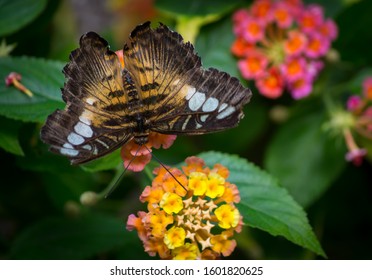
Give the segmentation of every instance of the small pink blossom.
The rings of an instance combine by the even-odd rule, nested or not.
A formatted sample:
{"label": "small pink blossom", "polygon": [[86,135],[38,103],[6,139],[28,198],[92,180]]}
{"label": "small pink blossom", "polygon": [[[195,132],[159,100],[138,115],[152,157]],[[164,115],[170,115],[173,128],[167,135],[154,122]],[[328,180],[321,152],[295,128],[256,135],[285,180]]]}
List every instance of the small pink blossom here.
{"label": "small pink blossom", "polygon": [[313,79],[317,76],[319,72],[323,69],[324,65],[323,61],[317,60],[310,60],[307,65],[307,72],[309,76]]}
{"label": "small pink blossom", "polygon": [[255,43],[263,39],[265,35],[264,33],[264,29],[261,23],[257,22],[254,18],[249,17],[245,19],[245,21],[241,25],[245,27],[241,30],[243,38],[249,43]]}
{"label": "small pink blossom", "polygon": [[314,5],[310,5],[305,9],[304,9],[302,13],[299,17],[299,25],[301,30],[306,33],[312,33],[317,31],[317,30],[321,25],[323,21],[323,9],[320,5],[312,4]]}
{"label": "small pink blossom", "polygon": [[272,21],[273,19],[273,11],[272,9],[273,5],[271,0],[257,0],[252,4],[251,9],[251,14],[256,20],[262,24],[266,24]]}
{"label": "small pink blossom", "polygon": [[284,49],[285,53],[289,56],[294,56],[299,55],[303,52],[307,45],[307,37],[302,33],[298,31],[294,30],[288,33],[288,38],[284,43]]}
{"label": "small pink blossom", "polygon": [[273,15],[274,13],[274,18],[279,27],[284,28],[289,28],[292,24],[293,20],[293,16],[290,11],[289,7],[283,2],[278,2],[274,9]]}
{"label": "small pink blossom", "polygon": [[316,33],[315,33],[311,35],[306,48],[305,51],[306,55],[310,58],[311,58],[315,59],[325,55],[328,51],[330,47],[330,41],[326,39],[320,35]]}
{"label": "small pink blossom", "polygon": [[347,109],[350,111],[358,111],[360,110],[363,103],[361,97],[357,95],[353,95],[349,97],[347,101]]}
{"label": "small pink blossom", "polygon": [[333,20],[329,19],[327,19],[321,24],[318,30],[319,34],[323,35],[322,36],[331,40],[333,40],[337,37],[338,33],[338,29],[337,26]]}
{"label": "small pink blossom", "polygon": [[263,55],[256,52],[256,53],[252,54],[244,59],[240,60],[238,63],[238,67],[244,79],[253,79],[257,78],[263,74],[266,67],[268,63],[268,59]]}
{"label": "small pink blossom", "polygon": [[372,77],[367,77],[363,82],[363,92],[364,96],[369,100],[372,100]]}
{"label": "small pink blossom", "polygon": [[364,157],[365,155],[366,157],[367,153],[366,149],[355,149],[350,151],[345,155],[345,159],[350,162],[353,162],[354,165],[359,166],[361,165]]}
{"label": "small pink blossom", "polygon": [[302,76],[296,80],[289,83],[289,88],[291,92],[292,97],[297,100],[300,99],[301,99],[307,96],[311,93],[312,89],[312,80],[310,76],[308,75],[304,75]]}
{"label": "small pink blossom", "polygon": [[256,85],[258,89],[259,89],[261,94],[269,98],[275,99],[282,95],[282,94],[284,87],[284,81],[283,77],[278,69],[274,67],[273,67],[269,69],[269,70],[256,80]]}
{"label": "small pink blossom", "polygon": [[293,57],[289,59],[283,64],[282,65],[281,70],[283,74],[289,82],[292,82],[299,79],[301,77],[306,74],[307,66],[307,64],[305,58],[301,57]]}
{"label": "small pink blossom", "polygon": [[154,132],[150,132],[147,143],[141,146],[136,143],[134,139],[133,139],[121,147],[121,156],[124,162],[123,164],[125,168],[134,172],[138,172],[142,171],[145,167],[151,160],[152,156],[151,152],[153,148],[158,149],[161,147],[165,149],[169,148],[172,145],[176,138],[176,135],[166,135]]}

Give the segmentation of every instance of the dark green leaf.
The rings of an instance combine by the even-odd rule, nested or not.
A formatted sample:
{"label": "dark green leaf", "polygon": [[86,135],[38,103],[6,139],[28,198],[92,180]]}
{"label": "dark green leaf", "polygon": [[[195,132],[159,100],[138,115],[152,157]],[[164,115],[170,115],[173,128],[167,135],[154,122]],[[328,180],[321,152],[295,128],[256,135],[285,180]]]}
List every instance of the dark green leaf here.
{"label": "dark green leaf", "polygon": [[352,79],[348,85],[349,85],[349,90],[350,90],[349,94],[363,95],[363,81],[368,77],[372,77],[372,68],[364,68],[364,69],[357,73],[353,79]]}
{"label": "dark green leaf", "polygon": [[100,253],[105,253],[112,250],[129,245],[137,239],[136,234],[129,233],[125,228],[125,221],[107,215],[99,214],[88,214],[75,219],[58,217],[54,218],[47,218],[35,224],[26,230],[15,240],[11,255],[12,259],[86,259],[91,258]]}
{"label": "dark green leaf", "polygon": [[13,154],[23,156],[24,154],[19,142],[18,136],[21,123],[11,120],[4,118],[0,118],[1,129],[0,130],[0,147],[4,149],[6,151]]}
{"label": "dark green leaf", "polygon": [[322,0],[306,0],[304,1],[303,1],[306,5],[317,4],[322,6],[326,17],[333,17],[342,10],[342,9],[345,5],[345,1],[339,0],[330,0],[326,1]]}
{"label": "dark green leaf", "polygon": [[265,159],[265,165],[268,171],[279,179],[282,186],[288,189],[292,196],[304,207],[309,205],[321,196],[343,169],[345,165],[344,154],[345,152],[342,143],[331,137],[321,128],[325,121],[324,116],[318,113],[312,113],[314,114],[295,118],[282,126],[272,140],[268,148]]}
{"label": "dark green leaf", "polygon": [[122,160],[120,154],[120,149],[117,150],[103,157],[83,165],[82,166],[83,169],[90,172],[94,172],[106,170],[116,169]]}
{"label": "dark green leaf", "polygon": [[[63,108],[64,104],[61,100],[61,94],[60,89],[63,85],[64,79],[63,75],[61,71],[65,63],[54,61],[49,61],[42,59],[23,57],[2,57],[0,61],[0,114],[7,117],[28,122],[43,122],[49,114],[58,108]],[[34,93],[34,97],[29,97],[12,86],[6,87],[4,79],[8,76],[10,72],[16,72],[22,75],[21,83]]]}
{"label": "dark green leaf", "polygon": [[196,0],[183,1],[163,0],[156,0],[155,7],[160,10],[165,12],[177,15],[198,16],[206,15],[211,14],[223,14],[228,12],[239,6],[244,4],[244,0],[232,0],[228,1],[222,0],[202,0],[204,1]]}
{"label": "dark green leaf", "polygon": [[0,0],[0,36],[4,35],[9,34],[18,30],[24,26],[29,23],[39,15],[43,11],[47,4],[47,0]]}
{"label": "dark green leaf", "polygon": [[370,11],[372,10],[372,1],[358,1],[346,9],[343,10],[336,19],[339,30],[339,35],[334,45],[334,46],[341,54],[342,59],[346,61],[352,61],[354,65],[372,65],[372,53],[370,50],[370,44],[372,36],[368,26],[372,26],[372,19]]}
{"label": "dark green leaf", "polygon": [[285,189],[279,187],[276,179],[244,159],[238,157],[220,153],[213,152],[209,152],[198,155],[205,160],[207,165],[211,167],[215,164],[219,163],[227,167],[230,171],[229,182],[236,184],[239,189],[241,197],[241,201],[238,206],[240,211],[243,216],[244,222],[250,226],[266,231],[275,236],[279,235],[284,237],[294,243],[315,252],[320,255],[325,256],[323,251],[314,234],[304,211],[292,198]]}
{"label": "dark green leaf", "polygon": [[197,39],[195,44],[195,48],[198,53],[201,57],[202,63],[205,68],[212,67],[228,73],[233,76],[238,77],[239,75],[238,73],[237,62],[230,51],[231,46],[235,38],[233,33],[232,22],[229,17],[214,24],[211,24],[201,29],[201,31]]}

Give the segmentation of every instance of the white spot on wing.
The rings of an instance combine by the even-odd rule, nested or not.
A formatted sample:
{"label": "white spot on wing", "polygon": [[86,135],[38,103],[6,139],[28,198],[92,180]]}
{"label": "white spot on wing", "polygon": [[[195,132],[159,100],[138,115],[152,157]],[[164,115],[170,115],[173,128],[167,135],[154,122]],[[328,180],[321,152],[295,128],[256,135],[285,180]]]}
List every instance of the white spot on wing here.
{"label": "white spot on wing", "polygon": [[91,146],[87,144],[88,145],[84,145],[82,148],[90,151],[91,149],[92,151],[92,147]]}
{"label": "white spot on wing", "polygon": [[191,115],[189,115],[184,122],[181,129],[184,130],[185,130],[188,123],[191,117]]}
{"label": "white spot on wing", "polygon": [[95,140],[95,141],[101,144],[108,149],[110,148],[106,143],[98,139]]}
{"label": "white spot on wing", "polygon": [[218,99],[217,99],[213,97],[209,97],[205,102],[203,105],[202,110],[204,112],[211,112],[215,110],[218,106],[219,102]]}
{"label": "white spot on wing", "polygon": [[86,99],[86,101],[89,105],[93,105],[96,100],[96,99],[90,97]]}
{"label": "white spot on wing", "polygon": [[196,91],[197,90],[193,87],[189,87],[188,86],[187,91],[186,99],[189,100],[193,95]]}
{"label": "white spot on wing", "polygon": [[85,110],[81,116],[79,116],[79,120],[87,125],[91,125],[91,121],[85,116],[90,115],[84,112],[86,112]]}
{"label": "white spot on wing", "polygon": [[79,134],[84,137],[92,137],[93,135],[93,131],[90,126],[85,123],[82,122],[78,122],[74,127],[75,132]]}
{"label": "white spot on wing", "polygon": [[235,112],[235,108],[231,106],[227,107],[224,111],[220,112],[217,116],[217,119],[221,119],[225,118],[230,115],[234,112]]}
{"label": "white spot on wing", "polygon": [[225,109],[228,105],[229,104],[223,103],[220,107],[218,111],[219,112],[220,112]]}
{"label": "white spot on wing", "polygon": [[71,132],[68,136],[67,138],[68,142],[69,142],[73,145],[79,145],[83,143],[85,139],[81,136],[73,132]]}
{"label": "white spot on wing", "polygon": [[198,91],[191,97],[188,104],[191,111],[197,111],[202,105],[205,102],[206,98],[205,94]]}
{"label": "white spot on wing", "polygon": [[200,118],[201,121],[204,122],[205,122],[208,117],[208,115],[202,115]]}
{"label": "white spot on wing", "polygon": [[64,155],[71,156],[75,156],[79,154],[79,151],[75,150],[71,144],[70,143],[66,143],[62,146],[64,147],[60,149],[60,153]]}

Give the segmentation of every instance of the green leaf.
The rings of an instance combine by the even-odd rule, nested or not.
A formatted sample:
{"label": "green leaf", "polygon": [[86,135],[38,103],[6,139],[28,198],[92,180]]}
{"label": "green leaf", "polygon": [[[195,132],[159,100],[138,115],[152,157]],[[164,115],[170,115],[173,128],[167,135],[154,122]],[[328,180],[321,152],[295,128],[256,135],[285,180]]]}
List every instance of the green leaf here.
{"label": "green leaf", "polygon": [[371,38],[371,34],[367,26],[372,26],[372,19],[370,11],[371,11],[372,7],[371,1],[357,1],[357,2],[341,12],[336,19],[339,31],[339,35],[333,46],[342,54],[342,59],[345,61],[352,61],[353,66],[362,65],[371,65],[372,61],[372,53],[370,50],[370,46],[368,38]]}
{"label": "green leaf", "polygon": [[19,142],[18,136],[21,123],[11,120],[4,118],[0,118],[1,129],[0,130],[0,147],[4,149],[6,151],[13,154],[21,156],[25,156]]}
{"label": "green leaf", "polygon": [[237,62],[230,51],[231,46],[235,38],[233,33],[232,22],[229,17],[214,24],[211,24],[201,29],[201,31],[195,43],[195,48],[201,58],[204,67],[211,67],[216,68],[222,71],[226,72],[235,77],[239,77],[239,74],[237,66]]}
{"label": "green leaf", "polygon": [[258,99],[252,98],[251,102],[244,107],[245,117],[240,122],[237,127],[222,132],[197,136],[198,146],[200,150],[218,150],[230,153],[238,153],[245,150],[248,150],[257,138],[267,129],[268,123],[268,114],[267,109],[264,105],[259,103]]}
{"label": "green leaf", "polygon": [[323,115],[318,113],[314,113],[303,117],[298,116],[281,127],[270,143],[265,156],[265,166],[268,171],[279,179],[282,186],[288,189],[292,196],[304,207],[308,206],[321,196],[342,171],[345,165],[344,155],[345,153],[342,143],[330,138],[321,128],[325,120]]}
{"label": "green leaf", "polygon": [[245,2],[242,0],[232,0],[228,1],[222,0],[202,0],[204,1],[196,0],[183,1],[165,0],[156,0],[155,7],[161,11],[176,15],[181,15],[196,16],[212,14],[223,14],[228,12],[232,10],[238,6],[244,5]]}
{"label": "green leaf", "polygon": [[120,154],[120,149],[117,150],[103,157],[90,162],[83,165],[82,166],[83,169],[90,172],[96,172],[106,170],[116,169],[122,160]]}
{"label": "green leaf", "polygon": [[126,230],[124,221],[104,214],[95,214],[91,213],[75,219],[59,217],[47,218],[33,225],[25,230],[15,241],[12,248],[11,255],[11,259],[86,259],[91,258],[100,253],[105,253],[121,247],[128,246],[138,238],[134,234],[130,233]]}
{"label": "green leaf", "polygon": [[24,26],[29,23],[39,15],[43,11],[47,4],[47,0],[0,0],[0,36],[6,35],[14,32],[20,29]]}
{"label": "green leaf", "polygon": [[243,159],[236,156],[214,152],[208,152],[197,155],[204,159],[207,165],[211,167],[216,163],[220,163],[230,170],[229,182],[236,184],[240,191],[241,199],[238,207],[243,217],[245,224],[266,231],[275,236],[279,235],[284,237],[294,243],[310,250],[320,255],[325,256],[323,251],[314,234],[304,211],[293,199],[284,188],[279,187],[276,179],[252,164]]}
{"label": "green leaf", "polygon": [[[64,107],[64,103],[62,102],[60,89],[63,85],[64,79],[62,72],[65,63],[54,61],[50,61],[42,59],[26,57],[2,57],[0,61],[0,114],[10,118],[27,122],[43,122],[49,114],[53,112],[55,109]],[[29,97],[12,86],[6,87],[4,79],[8,76],[10,72],[16,72],[21,74],[22,78],[20,82],[33,93],[33,97]]]}
{"label": "green leaf", "polygon": [[347,84],[350,91],[349,94],[363,95],[363,81],[368,77],[372,77],[372,68],[364,68],[356,74],[350,82],[350,83]]}

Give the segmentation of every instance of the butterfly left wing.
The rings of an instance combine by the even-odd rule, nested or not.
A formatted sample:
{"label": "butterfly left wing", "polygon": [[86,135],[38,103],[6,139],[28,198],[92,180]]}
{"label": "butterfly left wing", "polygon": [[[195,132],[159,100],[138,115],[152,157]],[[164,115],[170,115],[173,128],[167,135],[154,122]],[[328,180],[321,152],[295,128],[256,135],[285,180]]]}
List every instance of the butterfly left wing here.
{"label": "butterfly left wing", "polygon": [[131,129],[133,123],[127,117],[129,109],[127,109],[129,91],[133,86],[130,79],[123,79],[121,66],[117,55],[109,50],[107,42],[94,32],[90,32],[81,36],[80,47],[70,54],[70,61],[63,69],[66,78],[66,82],[62,91],[62,97],[67,107],[63,110],[58,110],[49,116],[41,131],[41,139],[50,146],[50,151],[67,156],[75,164],[87,162],[111,152],[132,138]]}
{"label": "butterfly left wing", "polygon": [[222,130],[236,126],[243,115],[242,108],[249,100],[251,96],[251,91],[243,87],[237,79],[224,72],[213,69],[203,69],[200,58],[196,55],[192,44],[184,42],[182,36],[162,25],[155,29],[150,29],[150,22],[136,27],[130,36],[129,41],[124,47],[124,65],[132,75],[143,104],[142,113],[148,117],[149,126],[151,130],[165,134],[202,134]]}

